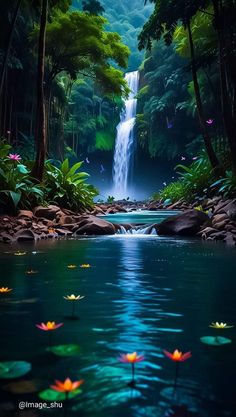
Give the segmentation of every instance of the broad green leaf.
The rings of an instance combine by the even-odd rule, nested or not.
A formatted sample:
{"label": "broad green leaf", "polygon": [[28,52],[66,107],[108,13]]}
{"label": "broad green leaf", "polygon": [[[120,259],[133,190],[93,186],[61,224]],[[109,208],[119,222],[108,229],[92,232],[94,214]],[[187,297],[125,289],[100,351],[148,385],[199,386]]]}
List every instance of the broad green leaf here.
{"label": "broad green leaf", "polygon": [[80,346],[76,344],[68,344],[66,345],[60,345],[47,348],[47,350],[53,353],[58,356],[70,356],[79,355],[81,352]]}
{"label": "broad green leaf", "polygon": [[31,369],[31,365],[29,362],[21,361],[7,361],[5,362],[0,362],[0,379],[8,379],[17,378],[22,376],[29,372]]}
{"label": "broad green leaf", "polygon": [[[47,389],[42,391],[38,394],[38,395],[40,399],[51,402],[56,401],[61,401],[66,400],[66,394],[54,390],[50,388]],[[80,389],[79,389],[69,393],[68,398],[68,399],[72,399],[82,392]]]}

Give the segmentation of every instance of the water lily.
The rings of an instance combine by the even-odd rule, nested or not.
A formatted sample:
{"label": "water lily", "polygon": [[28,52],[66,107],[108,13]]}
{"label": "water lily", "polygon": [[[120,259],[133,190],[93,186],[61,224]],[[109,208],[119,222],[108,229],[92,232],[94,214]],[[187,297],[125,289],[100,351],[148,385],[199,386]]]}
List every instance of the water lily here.
{"label": "water lily", "polygon": [[37,270],[33,270],[31,269],[25,272],[27,273],[25,274],[30,275],[36,274],[39,272]]}
{"label": "water lily", "polygon": [[11,154],[11,152],[8,156],[9,159],[15,161],[20,161],[21,159],[20,155],[16,154]]}
{"label": "water lily", "polygon": [[12,289],[7,287],[1,287],[0,289],[0,293],[7,293],[11,291],[12,291]]}
{"label": "water lily", "polygon": [[73,269],[77,268],[77,265],[73,264],[69,264],[67,267],[69,268],[67,269]]}
{"label": "water lily", "polygon": [[59,323],[57,324],[53,321],[49,321],[46,323],[36,324],[36,327],[40,329],[41,330],[45,331],[49,331],[49,343],[50,349],[52,345],[52,330],[55,330],[61,327],[65,323]]}
{"label": "water lily", "polygon": [[[65,395],[66,404],[69,398],[70,398],[69,395],[72,394],[76,395],[80,391],[77,391],[80,386],[84,383],[84,380],[79,380],[72,382],[70,378],[66,378],[64,382],[63,381],[55,380],[55,384],[50,386],[51,389],[57,392],[66,394]],[[64,415],[67,415],[67,411],[66,409],[66,414]]]}
{"label": "water lily", "polygon": [[92,266],[89,264],[84,264],[80,265],[80,268],[89,268]]}
{"label": "water lily", "polygon": [[79,300],[84,298],[84,296],[79,295],[77,296],[73,294],[69,295],[62,297],[67,300],[74,301]]}
{"label": "water lily", "polygon": [[67,379],[63,382],[58,380],[55,380],[55,385],[51,385],[50,388],[54,389],[55,391],[67,393],[71,392],[77,389],[83,384],[84,380],[80,380],[72,382],[70,378],[65,378]]}
{"label": "water lily", "polygon": [[183,353],[177,349],[172,353],[166,350],[163,351],[166,356],[170,359],[176,363],[175,374],[174,384],[174,388],[178,387],[177,386],[178,379],[179,375],[179,366],[180,362],[183,362],[190,358],[191,358],[192,355],[190,351]]}
{"label": "water lily", "polygon": [[138,355],[137,352],[132,352],[134,353],[120,354],[120,356],[118,358],[119,361],[123,363],[127,363],[131,364],[132,370],[132,379],[129,385],[134,386],[135,384],[135,364],[144,360],[144,355]]}
{"label": "water lily", "polygon": [[74,312],[75,314],[75,301],[78,301],[84,298],[84,296],[72,294],[70,295],[64,296],[63,298],[69,301],[72,301],[72,309],[71,318],[74,318],[75,317]]}
{"label": "water lily", "polygon": [[26,252],[22,252],[18,251],[13,254],[16,256],[22,256],[26,255]]}
{"label": "water lily", "polygon": [[172,353],[169,352],[165,350],[164,349],[164,353],[167,357],[176,362],[182,362],[190,358],[192,355],[190,351],[185,353],[183,353],[177,349]]}
{"label": "water lily", "polygon": [[216,329],[225,329],[232,328],[235,326],[231,325],[226,324],[228,323],[218,322],[212,322],[210,326],[208,326]]}
{"label": "water lily", "polygon": [[36,328],[37,327],[42,330],[45,331],[49,331],[57,329],[63,325],[65,323],[60,323],[56,324],[53,320],[52,322],[48,321],[47,323],[36,324]]}

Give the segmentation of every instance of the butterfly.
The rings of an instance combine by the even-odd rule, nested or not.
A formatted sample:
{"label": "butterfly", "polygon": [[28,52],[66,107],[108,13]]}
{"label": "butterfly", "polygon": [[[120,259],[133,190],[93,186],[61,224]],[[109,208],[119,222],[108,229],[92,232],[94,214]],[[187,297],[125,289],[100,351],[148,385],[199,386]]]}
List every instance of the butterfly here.
{"label": "butterfly", "polygon": [[214,120],[210,118],[211,119],[209,119],[205,122],[209,125],[212,125],[214,122]]}
{"label": "butterfly", "polygon": [[101,163],[100,168],[100,173],[106,172],[105,171],[105,169],[103,165]]}

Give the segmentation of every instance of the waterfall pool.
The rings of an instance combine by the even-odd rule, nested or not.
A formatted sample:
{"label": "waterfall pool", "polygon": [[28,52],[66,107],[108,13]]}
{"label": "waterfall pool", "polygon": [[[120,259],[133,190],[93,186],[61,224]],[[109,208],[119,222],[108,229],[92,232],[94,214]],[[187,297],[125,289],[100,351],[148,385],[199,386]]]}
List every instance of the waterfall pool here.
{"label": "waterfall pool", "polygon": [[[1,361],[25,360],[32,364],[31,372],[15,380],[0,379],[0,415],[6,417],[21,417],[18,407],[19,401],[41,402],[36,391],[48,388],[56,379],[63,380],[68,376],[73,380],[85,379],[81,393],[61,409],[26,409],[21,416],[84,417],[231,417],[236,416],[235,378],[236,365],[235,344],[235,328],[220,330],[208,327],[212,322],[221,321],[235,325],[235,276],[236,264],[235,249],[221,244],[204,243],[199,240],[136,236],[128,240],[126,236],[114,236],[80,239],[42,241],[36,244],[23,244],[16,246],[0,245],[1,285],[13,288],[10,293],[0,294],[1,326]],[[79,344],[79,350],[75,356],[56,356],[45,350],[49,342],[48,333],[40,330],[34,325],[51,320],[65,324],[53,332],[52,345]],[[136,366],[136,387],[130,387],[131,367],[118,361],[119,353],[135,352],[145,355],[145,360]],[[184,352],[192,351],[192,358],[180,364],[178,382],[174,392],[175,364],[163,354],[164,349],[172,352],[177,348]],[[72,293],[86,296],[75,305],[79,320],[68,320],[72,304],[62,297]],[[233,343],[215,346],[203,344],[200,339],[205,336],[229,338]],[[32,275],[25,274],[28,269],[38,271]],[[90,264],[90,268],[79,268],[83,264]],[[32,393],[25,393],[28,387],[32,387]],[[15,256],[17,250],[21,251],[22,256]],[[73,269],[68,268],[69,263],[75,265]]]}
{"label": "waterfall pool", "polygon": [[160,210],[156,211],[142,210],[136,210],[138,211],[133,211],[122,213],[110,214],[98,216],[101,218],[115,224],[135,224],[146,225],[150,224],[159,223],[164,220],[167,218],[167,217],[182,213],[180,211],[170,210]]}

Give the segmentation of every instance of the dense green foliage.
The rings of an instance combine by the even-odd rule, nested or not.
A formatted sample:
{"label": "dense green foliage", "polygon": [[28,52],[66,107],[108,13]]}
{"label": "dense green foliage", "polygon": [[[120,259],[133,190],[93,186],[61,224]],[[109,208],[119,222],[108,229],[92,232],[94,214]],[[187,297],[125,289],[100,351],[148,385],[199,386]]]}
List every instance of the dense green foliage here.
{"label": "dense green foliage", "polygon": [[32,165],[32,161],[27,160],[23,163],[20,156],[16,154],[11,154],[11,146],[5,142],[0,142],[0,212],[4,212],[9,211],[14,213],[16,209],[23,208],[32,208],[38,204],[42,204],[46,205],[50,203],[60,204],[63,207],[75,210],[83,210],[93,207],[93,198],[98,194],[97,190],[86,182],[89,175],[84,172],[79,172],[83,162],[77,163],[70,167],[68,159],[56,165],[50,161],[46,161],[44,177],[42,184],[35,184],[30,173],[30,169]]}

